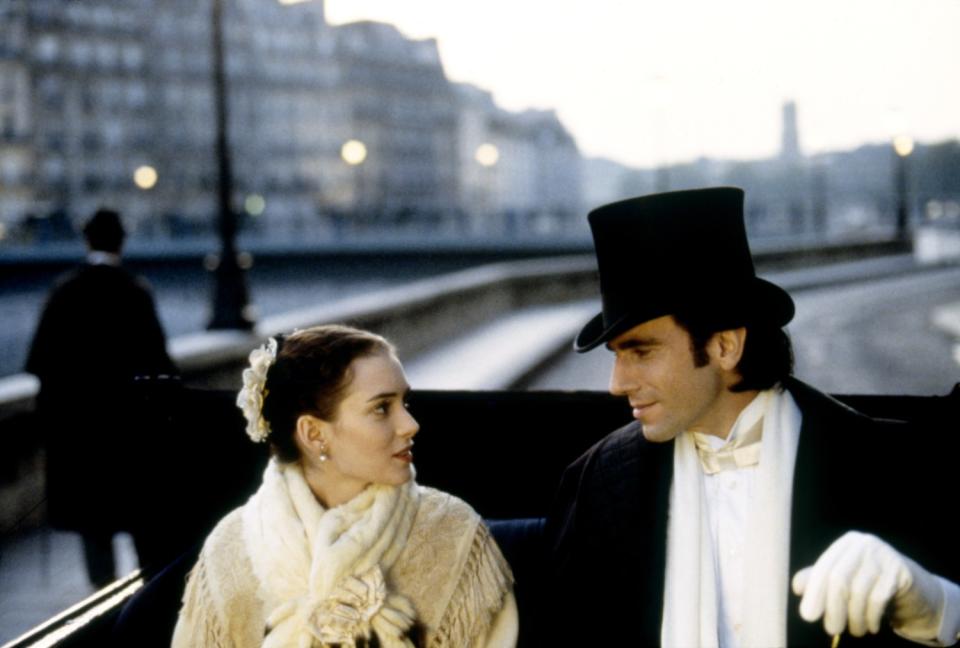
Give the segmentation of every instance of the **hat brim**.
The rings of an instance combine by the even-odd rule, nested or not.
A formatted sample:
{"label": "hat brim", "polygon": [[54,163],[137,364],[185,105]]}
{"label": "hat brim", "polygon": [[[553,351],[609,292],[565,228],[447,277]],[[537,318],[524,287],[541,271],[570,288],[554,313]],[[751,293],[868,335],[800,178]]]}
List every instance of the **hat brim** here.
{"label": "hat brim", "polygon": [[[735,308],[745,322],[763,322],[783,327],[792,319],[795,313],[795,306],[791,297],[782,287],[760,278],[754,278],[746,289],[738,292],[739,300],[723,294],[723,304],[725,308]],[[574,350],[579,353],[584,353],[608,342],[634,327],[646,322],[676,311],[676,304],[639,304],[638,308],[622,315],[611,323],[605,325],[603,313],[596,314],[582,329],[574,340]]]}

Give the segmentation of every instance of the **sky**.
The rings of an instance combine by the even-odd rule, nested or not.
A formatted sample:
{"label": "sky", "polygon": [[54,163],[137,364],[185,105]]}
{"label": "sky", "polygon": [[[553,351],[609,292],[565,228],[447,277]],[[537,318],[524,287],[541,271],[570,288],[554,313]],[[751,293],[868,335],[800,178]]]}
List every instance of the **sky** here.
{"label": "sky", "polygon": [[605,157],[634,166],[653,166],[700,158],[753,159],[773,155],[780,149],[782,104],[789,99],[797,103],[801,149],[806,153],[849,149],[863,143],[887,142],[900,133],[928,143],[960,137],[960,0],[551,0],[326,0],[327,19],[333,24],[368,19],[392,23],[410,38],[436,38],[447,77],[491,90],[499,106],[512,110],[553,109],[576,139],[583,155]]}

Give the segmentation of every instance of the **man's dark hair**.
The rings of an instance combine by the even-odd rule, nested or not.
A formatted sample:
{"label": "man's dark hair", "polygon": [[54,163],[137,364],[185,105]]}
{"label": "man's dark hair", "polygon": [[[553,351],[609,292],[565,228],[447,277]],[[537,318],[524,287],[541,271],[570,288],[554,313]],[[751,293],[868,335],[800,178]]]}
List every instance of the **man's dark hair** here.
{"label": "man's dark hair", "polygon": [[761,318],[750,319],[742,317],[736,318],[698,311],[687,311],[673,314],[674,320],[690,334],[695,367],[703,367],[709,362],[706,345],[715,333],[746,326],[747,332],[743,353],[737,367],[741,380],[729,388],[735,392],[769,389],[792,373],[794,362],[792,344],[789,336],[783,328]]}
{"label": "man's dark hair", "polygon": [[100,207],[91,217],[83,228],[83,234],[91,250],[113,253],[120,253],[126,233],[119,215],[115,210]]}

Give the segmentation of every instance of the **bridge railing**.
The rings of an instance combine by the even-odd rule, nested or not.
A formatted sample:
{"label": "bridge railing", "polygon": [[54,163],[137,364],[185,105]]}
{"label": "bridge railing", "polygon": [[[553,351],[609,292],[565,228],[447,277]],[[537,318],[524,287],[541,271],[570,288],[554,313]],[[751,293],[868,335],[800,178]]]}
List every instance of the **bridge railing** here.
{"label": "bridge railing", "polygon": [[[172,339],[169,346],[187,384],[213,388],[236,389],[248,352],[270,335],[322,323],[347,322],[382,333],[399,345],[402,357],[411,358],[442,341],[457,337],[469,328],[532,305],[564,303],[584,299],[597,299],[594,257],[590,254],[517,261],[505,261],[412,282],[398,287],[342,299],[263,319],[253,332],[225,331],[201,332]],[[0,379],[0,439],[4,441],[5,455],[0,465],[0,528],[31,528],[44,522],[42,458],[39,436],[32,430],[31,412],[39,384],[34,376],[20,374]],[[858,243],[828,246],[792,247],[770,244],[759,246],[754,258],[761,273],[870,257],[881,260],[904,250],[900,244],[888,242]],[[856,268],[781,283],[790,289],[803,286],[803,281],[822,282],[862,279],[877,270],[867,264]],[[909,257],[901,254],[899,268],[910,264]]]}
{"label": "bridge railing", "polygon": [[[377,330],[398,343],[407,355],[417,353],[435,342],[461,330],[463,321],[478,323],[494,319],[510,309],[534,304],[555,303],[596,296],[595,265],[592,254],[569,254],[564,256],[492,263],[407,284],[263,319],[252,334],[232,331],[201,331],[172,339],[169,344],[171,353],[186,379],[194,383],[214,386],[235,385],[237,376],[230,374],[225,383],[223,373],[235,370],[250,350],[268,336],[293,328],[331,322],[351,322]],[[909,250],[901,242],[885,240],[835,243],[824,245],[814,239],[794,241],[765,240],[754,245],[756,263],[759,271],[772,271],[905,253]],[[31,407],[39,386],[37,379],[27,373],[0,377],[0,438],[5,418]]]}

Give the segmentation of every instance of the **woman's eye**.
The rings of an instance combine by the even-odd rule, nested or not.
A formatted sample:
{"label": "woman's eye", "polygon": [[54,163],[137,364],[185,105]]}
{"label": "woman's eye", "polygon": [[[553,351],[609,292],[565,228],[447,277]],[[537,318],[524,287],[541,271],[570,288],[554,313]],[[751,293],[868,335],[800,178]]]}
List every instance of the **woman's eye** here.
{"label": "woman's eye", "polygon": [[388,404],[384,403],[380,403],[373,409],[374,413],[381,414],[386,414],[388,409]]}

